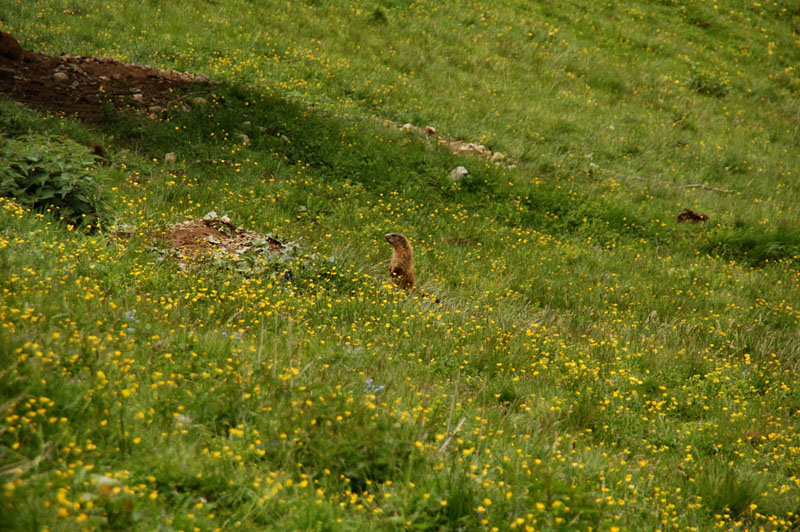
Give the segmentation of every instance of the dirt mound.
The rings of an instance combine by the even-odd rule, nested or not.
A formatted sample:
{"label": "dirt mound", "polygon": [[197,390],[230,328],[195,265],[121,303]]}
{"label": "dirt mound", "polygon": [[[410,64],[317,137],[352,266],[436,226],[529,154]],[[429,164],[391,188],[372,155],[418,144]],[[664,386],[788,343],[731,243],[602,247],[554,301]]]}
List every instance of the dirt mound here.
{"label": "dirt mound", "polygon": [[[262,234],[234,225],[228,216],[219,217],[214,210],[201,219],[189,220],[169,226],[164,230],[150,235],[151,246],[154,251],[178,261],[182,268],[188,267],[189,264],[218,267],[237,271],[246,275],[281,272],[285,273],[299,253],[299,246],[294,242],[284,242],[271,235]],[[125,225],[112,229],[112,233],[119,238],[126,238],[135,231],[133,227]]]}
{"label": "dirt mound", "polygon": [[280,252],[284,249],[284,245],[276,239],[268,235],[263,235],[234,225],[227,216],[218,217],[213,210],[202,219],[191,220],[170,226],[166,232],[161,238],[173,249],[184,255],[196,254],[216,250],[223,250],[228,253],[240,255],[255,247],[260,247],[269,252]]}
{"label": "dirt mound", "polygon": [[690,209],[686,208],[677,215],[678,222],[690,222],[695,223],[700,222],[704,222],[708,220],[708,215],[698,213]]}
{"label": "dirt mound", "polygon": [[16,61],[22,60],[24,56],[24,51],[14,37],[7,33],[0,31],[0,56]]}
{"label": "dirt mound", "polygon": [[0,54],[0,94],[36,109],[67,114],[76,114],[84,119],[98,119],[104,106],[110,104],[118,108],[160,113],[174,105],[185,106],[176,90],[210,83],[210,79],[204,75],[161,70],[153,67],[124,63],[108,57],[87,57],[68,54],[52,56],[25,51],[21,58],[14,54]]}

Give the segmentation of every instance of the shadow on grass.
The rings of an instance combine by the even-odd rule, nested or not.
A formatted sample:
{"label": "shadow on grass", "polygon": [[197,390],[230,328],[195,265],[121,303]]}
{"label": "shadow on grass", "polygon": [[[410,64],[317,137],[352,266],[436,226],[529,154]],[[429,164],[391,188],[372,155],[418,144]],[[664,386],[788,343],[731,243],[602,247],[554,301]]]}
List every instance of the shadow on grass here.
{"label": "shadow on grass", "polygon": [[771,229],[761,229],[752,227],[733,230],[719,234],[708,243],[704,251],[756,266],[762,266],[772,262],[787,261],[797,261],[800,257],[800,228],[789,227],[788,225],[782,225]]}

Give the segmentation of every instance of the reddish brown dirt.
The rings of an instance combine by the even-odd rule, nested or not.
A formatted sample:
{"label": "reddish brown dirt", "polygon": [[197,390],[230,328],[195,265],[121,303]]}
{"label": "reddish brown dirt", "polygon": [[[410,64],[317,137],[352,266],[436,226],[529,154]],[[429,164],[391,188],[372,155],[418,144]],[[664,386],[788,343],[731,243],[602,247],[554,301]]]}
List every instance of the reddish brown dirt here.
{"label": "reddish brown dirt", "polygon": [[234,225],[228,221],[226,217],[213,219],[203,219],[191,220],[170,226],[164,234],[157,237],[167,243],[167,245],[185,255],[192,255],[202,253],[216,249],[221,249],[229,253],[241,253],[253,246],[255,241],[262,239],[269,245],[269,252],[283,250],[283,245],[276,239],[253,232]]}
{"label": "reddish brown dirt", "polygon": [[698,213],[687,208],[680,212],[677,217],[678,222],[690,222],[695,223],[700,222],[704,222],[708,220],[708,215]]}
{"label": "reddish brown dirt", "polygon": [[25,51],[20,61],[13,53],[0,54],[0,94],[36,109],[65,114],[76,114],[83,119],[96,120],[100,118],[103,107],[108,104],[118,108],[127,108],[154,113],[160,113],[173,106],[186,107],[180,96],[187,87],[208,85],[211,81],[204,75],[162,70],[147,66],[122,63],[112,58],[75,56],[70,54],[52,56]]}

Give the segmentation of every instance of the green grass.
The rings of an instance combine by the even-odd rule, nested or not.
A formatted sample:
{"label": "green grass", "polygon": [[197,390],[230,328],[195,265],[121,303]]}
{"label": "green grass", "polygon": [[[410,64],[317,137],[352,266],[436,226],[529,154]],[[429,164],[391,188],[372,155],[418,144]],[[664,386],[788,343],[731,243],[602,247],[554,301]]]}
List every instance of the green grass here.
{"label": "green grass", "polygon": [[[110,111],[92,127],[0,102],[0,130],[13,139],[41,133],[106,148],[110,164],[87,169],[109,201],[100,231],[91,234],[0,197],[0,519],[9,530],[350,530],[795,529],[799,524],[797,363],[800,359],[798,132],[799,11],[789,2],[640,2],[606,5],[576,0],[553,6],[520,2],[295,2],[276,5],[228,0],[174,4],[79,1],[6,3],[0,9],[0,25],[36,51],[92,54],[210,74],[223,82],[189,112],[172,110],[159,120]],[[298,259],[255,276],[223,264],[178,264],[155,238],[168,225],[212,211],[231,216],[233,223],[300,244]],[[419,284],[442,301],[406,297],[388,285],[386,231],[407,233],[414,246]],[[383,119],[434,126],[440,134],[480,142],[507,155],[516,167],[496,167],[481,159],[458,157],[421,138],[383,125]],[[710,216],[705,224],[677,224],[674,216],[686,206]],[[459,164],[469,168],[469,178],[454,185],[447,176]],[[134,226],[130,238],[114,237],[113,226]],[[177,154],[174,166],[163,165],[168,151]]]}

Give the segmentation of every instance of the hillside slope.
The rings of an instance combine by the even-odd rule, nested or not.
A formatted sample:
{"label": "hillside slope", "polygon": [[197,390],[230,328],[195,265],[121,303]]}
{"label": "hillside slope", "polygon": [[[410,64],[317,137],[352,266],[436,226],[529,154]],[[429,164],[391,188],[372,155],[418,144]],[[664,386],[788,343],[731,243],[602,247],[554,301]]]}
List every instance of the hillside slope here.
{"label": "hillside slope", "polygon": [[[800,358],[800,225],[798,220],[800,11],[790,2],[562,2],[557,7],[523,2],[298,2],[192,1],[182,7],[85,0],[70,2],[11,1],[0,7],[0,26],[36,52],[83,54],[206,74],[221,84],[178,90],[148,108],[131,97],[106,101],[84,122],[0,100],[3,154],[36,153],[31,167],[0,168],[0,179],[52,161],[83,161],[92,145],[103,158],[73,171],[97,182],[102,226],[93,232],[12,198],[0,198],[0,476],[0,520],[12,529],[318,530],[795,529],[800,505],[797,362]],[[388,231],[410,236],[419,286],[441,301],[397,292],[388,281]],[[435,128],[438,137],[481,143],[504,156],[457,155],[424,134],[395,127],[406,122]],[[197,246],[178,249],[174,236],[186,219],[206,228]],[[679,223],[675,217],[685,207],[707,214],[706,223]],[[224,236],[240,239],[233,254],[221,249]],[[460,181],[449,178],[457,165],[470,172]]]}

